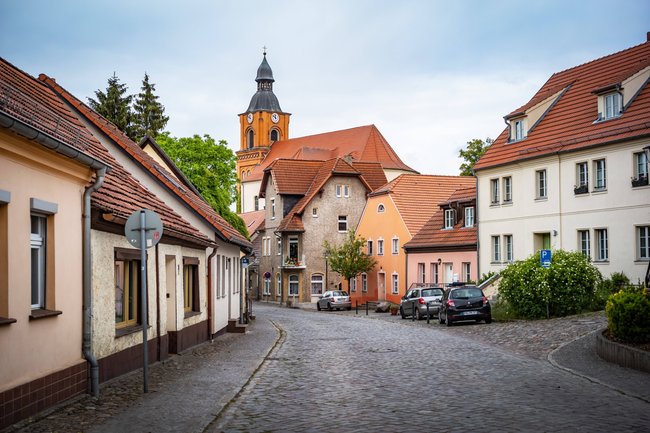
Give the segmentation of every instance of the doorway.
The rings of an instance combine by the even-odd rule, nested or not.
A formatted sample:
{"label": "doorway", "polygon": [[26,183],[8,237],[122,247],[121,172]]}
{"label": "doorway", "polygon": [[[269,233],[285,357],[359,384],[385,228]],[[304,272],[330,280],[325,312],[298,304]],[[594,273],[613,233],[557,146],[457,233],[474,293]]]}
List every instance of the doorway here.
{"label": "doorway", "polygon": [[378,300],[382,301],[386,299],[385,278],[385,273],[382,271],[377,274],[377,289],[378,287],[377,300]]}

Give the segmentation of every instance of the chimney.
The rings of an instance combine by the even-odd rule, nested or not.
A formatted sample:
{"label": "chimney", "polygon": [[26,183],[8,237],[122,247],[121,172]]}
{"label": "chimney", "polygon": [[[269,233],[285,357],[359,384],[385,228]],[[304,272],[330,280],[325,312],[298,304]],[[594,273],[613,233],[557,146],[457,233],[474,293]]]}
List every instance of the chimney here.
{"label": "chimney", "polygon": [[647,33],[647,41],[650,42],[650,31],[648,32]]}

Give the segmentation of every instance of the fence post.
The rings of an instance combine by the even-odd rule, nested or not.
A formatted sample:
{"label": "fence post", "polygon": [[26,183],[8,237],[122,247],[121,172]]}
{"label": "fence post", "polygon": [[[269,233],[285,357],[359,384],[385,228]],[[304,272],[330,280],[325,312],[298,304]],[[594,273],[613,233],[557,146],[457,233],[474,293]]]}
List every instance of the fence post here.
{"label": "fence post", "polygon": [[429,305],[428,301],[426,305],[427,309],[427,324],[431,323],[430,322],[430,316]]}
{"label": "fence post", "polygon": [[369,307],[368,300],[366,300],[366,305],[365,303],[366,309],[366,316],[368,316]]}
{"label": "fence post", "polygon": [[358,314],[358,309],[359,305],[358,304],[358,300],[355,300],[355,314],[359,315]]}

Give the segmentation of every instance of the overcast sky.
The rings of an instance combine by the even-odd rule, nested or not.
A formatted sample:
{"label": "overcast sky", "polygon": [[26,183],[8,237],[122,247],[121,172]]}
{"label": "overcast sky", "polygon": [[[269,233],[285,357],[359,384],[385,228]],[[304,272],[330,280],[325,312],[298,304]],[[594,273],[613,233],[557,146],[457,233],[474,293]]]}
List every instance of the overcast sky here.
{"label": "overcast sky", "polygon": [[170,119],[166,129],[175,137],[209,133],[215,139],[226,139],[233,150],[239,150],[239,113],[243,113],[256,89],[255,75],[262,58],[262,47],[267,46],[267,58],[275,77],[274,91],[284,112],[291,112],[290,137],[297,137],[374,123],[406,164],[425,174],[458,174],[458,151],[472,138],[496,137],[504,128],[503,116],[527,102],[553,73],[644,42],[650,27],[650,0],[530,1],[401,0],[377,1],[350,0],[332,1],[213,1],[60,0],[54,1],[0,0],[0,56],[34,76],[44,72],[85,102],[98,89],[104,90],[113,71],[133,94],[138,92],[146,70]]}

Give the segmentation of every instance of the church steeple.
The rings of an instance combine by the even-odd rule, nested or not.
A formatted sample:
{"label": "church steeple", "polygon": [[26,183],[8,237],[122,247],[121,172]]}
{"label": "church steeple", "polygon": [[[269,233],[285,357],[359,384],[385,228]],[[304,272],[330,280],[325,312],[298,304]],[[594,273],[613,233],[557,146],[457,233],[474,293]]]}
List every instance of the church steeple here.
{"label": "church steeple", "polygon": [[248,107],[247,112],[265,111],[282,112],[279,102],[276,96],[273,92],[273,84],[274,80],[271,68],[266,59],[266,52],[264,52],[264,56],[262,62],[258,68],[257,72],[257,76],[255,80],[257,83],[257,91],[253,96]]}

